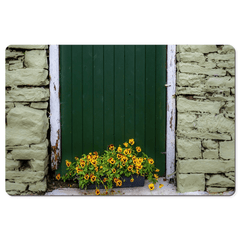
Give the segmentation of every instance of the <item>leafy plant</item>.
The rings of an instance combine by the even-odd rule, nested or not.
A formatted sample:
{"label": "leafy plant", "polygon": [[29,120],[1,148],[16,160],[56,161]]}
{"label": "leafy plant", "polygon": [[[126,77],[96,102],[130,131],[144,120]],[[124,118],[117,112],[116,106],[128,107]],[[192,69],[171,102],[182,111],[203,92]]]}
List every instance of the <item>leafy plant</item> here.
{"label": "leafy plant", "polygon": [[75,157],[75,161],[72,162],[66,159],[67,173],[61,177],[59,173],[56,177],[58,180],[61,179],[65,182],[67,180],[79,180],[79,188],[87,188],[87,185],[92,184],[96,184],[96,195],[101,194],[97,187],[101,184],[103,184],[106,190],[114,187],[115,186],[121,186],[123,181],[123,176],[130,177],[132,176],[131,181],[132,183],[134,180],[134,175],[145,176],[151,183],[149,185],[149,189],[152,190],[154,189],[153,184],[157,183],[159,169],[156,168],[154,164],[154,160],[141,151],[141,146],[134,147],[135,142],[134,139],[129,139],[129,141],[122,144],[117,147],[112,144],[109,145],[107,151],[106,149],[100,157],[98,152],[89,153],[89,155],[83,154],[81,158]]}

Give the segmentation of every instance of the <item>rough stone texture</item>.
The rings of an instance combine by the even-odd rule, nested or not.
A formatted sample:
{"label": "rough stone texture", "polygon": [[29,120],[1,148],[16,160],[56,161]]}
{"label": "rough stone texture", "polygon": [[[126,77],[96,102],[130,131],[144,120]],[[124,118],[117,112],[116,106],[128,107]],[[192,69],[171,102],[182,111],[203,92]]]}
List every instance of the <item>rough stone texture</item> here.
{"label": "rough stone texture", "polygon": [[29,51],[26,51],[25,54],[25,59],[24,63],[26,67],[31,68],[35,68],[39,69],[44,68],[48,68],[47,59],[46,51],[38,50],[33,50]]}
{"label": "rough stone texture", "polygon": [[177,163],[177,171],[180,173],[221,173],[234,171],[235,167],[235,164],[233,160],[226,161],[222,160],[202,159],[195,160],[191,159],[187,159],[189,160],[178,160]]}
{"label": "rough stone texture", "polygon": [[30,184],[29,186],[29,190],[33,192],[45,191],[44,192],[47,190],[47,182],[45,177],[44,180],[40,182],[38,182],[34,184]]}
{"label": "rough stone texture", "polygon": [[227,191],[227,188],[212,187],[207,187],[207,191],[210,193],[216,193],[223,192]]}
{"label": "rough stone texture", "polygon": [[35,49],[47,49],[48,47],[48,45],[9,45],[8,48],[15,49],[32,49],[30,50]]}
{"label": "rough stone texture", "polygon": [[235,187],[235,183],[233,181],[226,177],[222,175],[213,175],[206,183],[207,186],[220,187]]}
{"label": "rough stone texture", "polygon": [[[177,69],[176,98],[177,111],[176,148],[177,171],[178,175],[177,180],[177,184],[182,191],[188,191],[188,184],[181,175],[204,174],[209,186],[208,189],[211,192],[219,192],[226,191],[229,186],[225,187],[223,183],[216,186],[210,183],[219,178],[223,181],[230,183],[234,182],[235,160],[234,156],[235,148],[235,53],[235,49],[229,45],[181,45],[177,47]],[[200,146],[200,151],[196,146],[197,141]]]}
{"label": "rough stone texture", "polygon": [[15,190],[15,191],[24,192],[26,190],[27,186],[27,184],[20,183],[16,182],[12,182],[6,181],[6,185],[5,187],[6,191],[10,191]]}
{"label": "rough stone texture", "polygon": [[220,157],[222,157],[224,159],[234,159],[235,151],[234,141],[224,141],[226,142],[221,142],[220,145]]}
{"label": "rough stone texture", "polygon": [[209,149],[211,150],[208,149],[204,151],[203,154],[203,158],[206,159],[217,159],[218,157],[218,149]]}
{"label": "rough stone texture", "polygon": [[182,193],[185,192],[191,192],[201,190],[199,191],[204,191],[205,189],[205,179],[204,174],[177,174],[177,182],[179,183],[177,186],[177,191]]}
{"label": "rough stone texture", "polygon": [[49,86],[48,72],[47,49],[48,45],[11,45],[6,50],[6,78],[5,82],[6,90],[6,108],[5,112],[6,116],[6,159],[5,164],[6,176],[6,192],[11,195],[23,195],[45,191],[47,187],[46,176],[48,172],[48,166],[49,162],[48,149],[49,141],[48,143],[47,135],[49,124],[47,113],[48,107],[49,93],[48,84]]}
{"label": "rough stone texture", "polygon": [[11,109],[7,117],[6,138],[6,145],[23,145],[35,143],[40,143],[45,141],[49,124],[48,125],[48,120],[45,112],[40,110],[33,109],[29,107],[18,107]]}
{"label": "rough stone texture", "polygon": [[10,91],[6,91],[6,101],[9,102],[25,102],[42,101],[48,101],[49,99],[50,94],[49,93],[49,89],[39,88],[35,87],[37,88],[16,88]]}
{"label": "rough stone texture", "polygon": [[190,141],[186,139],[177,139],[176,144],[178,156],[180,158],[200,158],[201,156],[201,141],[199,140],[194,140]]}
{"label": "rough stone texture", "polygon": [[7,71],[6,74],[6,86],[17,86],[21,85],[40,86],[45,86],[49,84],[49,80],[47,79],[48,75],[48,71],[44,69],[31,69],[25,68],[27,69],[18,69],[14,71]]}

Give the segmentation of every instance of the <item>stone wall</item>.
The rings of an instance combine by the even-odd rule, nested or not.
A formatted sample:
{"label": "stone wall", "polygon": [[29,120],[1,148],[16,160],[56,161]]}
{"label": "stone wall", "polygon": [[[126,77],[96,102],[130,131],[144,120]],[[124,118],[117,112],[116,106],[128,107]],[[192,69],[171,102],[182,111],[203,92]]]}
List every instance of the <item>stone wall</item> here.
{"label": "stone wall", "polygon": [[12,45],[7,47],[6,52],[6,94],[5,98],[6,108],[6,173],[6,192],[11,195],[17,195],[32,194],[46,191],[47,186],[46,177],[48,170],[48,164],[49,160],[48,147],[49,143],[47,135],[49,126],[48,113],[49,87],[47,45]]}
{"label": "stone wall", "polygon": [[177,102],[176,149],[177,183],[177,190],[180,192],[185,192],[201,190],[206,190],[210,192],[222,192],[231,189],[235,186],[235,52],[234,48],[228,45],[179,45],[177,48],[177,86],[176,90]]}

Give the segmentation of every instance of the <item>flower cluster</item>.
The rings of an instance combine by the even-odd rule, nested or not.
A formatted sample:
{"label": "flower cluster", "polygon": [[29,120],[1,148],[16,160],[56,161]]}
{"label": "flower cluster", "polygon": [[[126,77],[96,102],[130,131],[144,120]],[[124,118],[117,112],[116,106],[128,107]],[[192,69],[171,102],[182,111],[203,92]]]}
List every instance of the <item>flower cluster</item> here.
{"label": "flower cluster", "polygon": [[[81,158],[75,156],[75,161],[72,162],[66,159],[67,174],[61,177],[59,174],[55,177],[64,181],[69,179],[78,180],[80,188],[86,188],[90,184],[94,184],[98,186],[103,183],[107,193],[107,190],[115,186],[122,186],[123,178],[122,180],[122,176],[131,177],[131,182],[135,181],[134,180],[134,176],[144,176],[153,183],[149,184],[149,189],[152,190],[154,189],[154,184],[157,182],[159,169],[156,169],[153,159],[148,157],[145,153],[142,152],[141,147],[138,146],[134,147],[135,142],[134,139],[129,139],[128,142],[123,143],[123,146],[119,145],[120,146],[116,147],[112,144],[109,145],[107,150],[100,156],[99,156],[98,152],[89,153],[89,155],[83,154]],[[100,193],[99,189],[96,187],[95,195],[99,195]]]}

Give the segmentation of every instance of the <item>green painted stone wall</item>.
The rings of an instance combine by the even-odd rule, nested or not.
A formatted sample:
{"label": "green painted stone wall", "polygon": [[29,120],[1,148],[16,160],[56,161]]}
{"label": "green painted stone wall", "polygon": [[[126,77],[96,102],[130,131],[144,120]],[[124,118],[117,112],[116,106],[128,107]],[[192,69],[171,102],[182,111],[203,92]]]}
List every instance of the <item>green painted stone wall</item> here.
{"label": "green painted stone wall", "polygon": [[48,65],[48,45],[11,45],[6,48],[5,62],[6,66],[5,84],[6,88],[5,102],[6,110],[6,155],[5,166],[6,172],[5,176],[6,180],[6,192],[11,195],[39,194],[39,192],[44,192],[47,188],[46,176],[48,172],[49,155],[48,152],[49,140],[47,139],[49,126],[48,113],[49,88]]}
{"label": "green painted stone wall", "polygon": [[176,89],[177,103],[176,149],[177,185],[178,192],[188,192],[200,190],[205,190],[209,192],[222,192],[234,188],[235,184],[235,51],[233,47],[229,45],[179,45],[177,48],[177,85]]}

